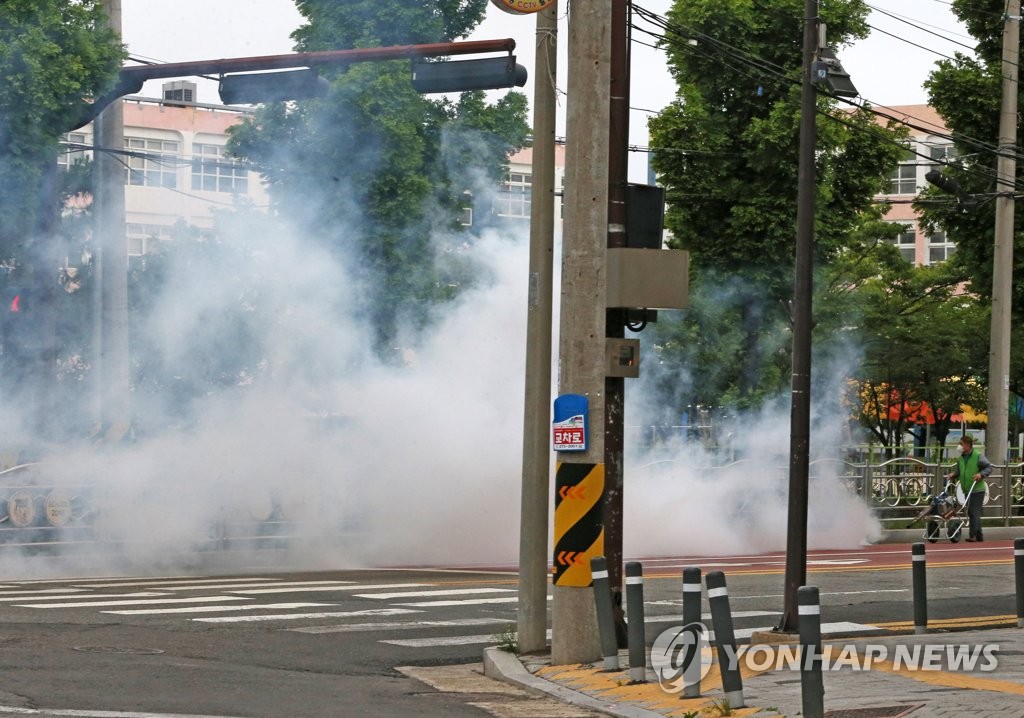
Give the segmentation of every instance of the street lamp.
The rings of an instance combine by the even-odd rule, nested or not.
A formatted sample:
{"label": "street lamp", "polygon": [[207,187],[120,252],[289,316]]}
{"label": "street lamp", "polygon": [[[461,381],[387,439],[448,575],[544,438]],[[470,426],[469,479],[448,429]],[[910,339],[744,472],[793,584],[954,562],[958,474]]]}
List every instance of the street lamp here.
{"label": "street lamp", "polygon": [[822,48],[824,44],[820,36],[817,0],[806,0],[803,43],[804,57],[800,123],[794,295],[792,316],[793,334],[790,462],[786,561],[784,591],[784,611],[777,631],[791,633],[799,628],[797,592],[806,580],[807,526],[809,471],[810,411],[810,389],[814,226],[816,185],[815,170],[817,88],[839,95],[854,96],[858,94],[849,77],[831,52]]}

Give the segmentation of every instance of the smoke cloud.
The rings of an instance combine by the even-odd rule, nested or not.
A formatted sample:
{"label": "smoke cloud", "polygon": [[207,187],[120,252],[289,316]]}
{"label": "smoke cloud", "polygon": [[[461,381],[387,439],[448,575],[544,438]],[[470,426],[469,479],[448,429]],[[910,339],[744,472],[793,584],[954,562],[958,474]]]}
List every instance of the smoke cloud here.
{"label": "smoke cloud", "polygon": [[[439,310],[437,324],[401,343],[400,362],[381,362],[371,353],[372,326],[347,310],[362,289],[350,260],[276,224],[274,231],[225,239],[206,248],[201,263],[168,259],[165,278],[137,332],[140,363],[168,381],[141,381],[132,395],[139,421],[135,436],[113,444],[51,446],[39,452],[38,465],[5,473],[0,566],[7,577],[279,568],[339,568],[365,566],[511,564],[518,554],[528,264],[527,239],[488,231],[479,236],[437,237],[435,247],[468,270],[476,284]],[[742,418],[744,460],[725,465],[680,431],[653,449],[627,445],[625,501],[625,549],[630,556],[717,554],[781,549],[785,546],[789,415],[777,411]],[[878,533],[870,513],[822,463],[814,466],[809,530],[811,547],[857,546]],[[814,445],[834,445],[844,418],[839,408],[816,402]],[[627,385],[627,424],[644,425],[657,397],[645,397],[643,380]],[[56,552],[36,541],[68,541]],[[2,413],[13,420],[18,408],[7,404]]]}

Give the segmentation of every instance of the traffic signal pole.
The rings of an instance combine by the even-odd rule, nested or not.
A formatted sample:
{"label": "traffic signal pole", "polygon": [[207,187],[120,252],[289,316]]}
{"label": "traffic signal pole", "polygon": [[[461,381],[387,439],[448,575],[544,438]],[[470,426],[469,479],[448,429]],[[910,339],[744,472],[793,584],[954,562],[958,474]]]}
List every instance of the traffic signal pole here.
{"label": "traffic signal pole", "polygon": [[520,538],[520,552],[517,633],[519,652],[524,653],[543,651],[547,646],[547,606],[551,438],[551,389],[554,193],[556,117],[555,91],[557,74],[557,0],[536,14],[536,51],[534,85],[534,110],[528,300]]}
{"label": "traffic signal pole", "polygon": [[[131,425],[127,295],[128,258],[125,225],[125,168],[116,152],[124,147],[122,103],[116,99],[108,103],[96,119],[94,134],[94,169],[95,175],[94,222],[98,251],[96,255],[96,353],[99,365],[99,384],[97,388],[100,428],[112,441],[121,438]],[[121,37],[121,0],[104,0],[109,26]]]}

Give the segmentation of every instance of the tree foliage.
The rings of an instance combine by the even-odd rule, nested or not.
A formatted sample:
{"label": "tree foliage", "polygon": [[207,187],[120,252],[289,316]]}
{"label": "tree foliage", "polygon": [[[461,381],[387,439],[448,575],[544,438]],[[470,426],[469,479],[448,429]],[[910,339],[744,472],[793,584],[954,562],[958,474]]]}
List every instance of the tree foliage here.
{"label": "tree foliage", "polygon": [[920,432],[920,443],[924,444],[923,426],[930,423],[930,434],[941,447],[953,423],[953,416],[961,413],[963,405],[976,406],[984,402],[984,388],[977,378],[983,374],[988,353],[983,339],[987,330],[988,314],[974,297],[960,292],[961,276],[957,267],[949,262],[917,267],[904,260],[893,245],[882,243],[849,250],[827,269],[832,290],[823,295],[823,313],[835,312],[837,321],[847,320],[841,332],[848,337],[846,345],[861,348],[863,355],[848,383],[846,402],[862,427],[882,445],[891,449],[901,447],[905,432]]}
{"label": "tree foliage", "polygon": [[[798,173],[803,11],[803,0],[758,1],[744,0],[676,0],[669,13],[663,43],[678,87],[677,99],[650,122],[655,168],[666,188],[669,205],[666,220],[675,246],[691,252],[693,302],[677,326],[659,325],[657,340],[665,362],[669,351],[691,366],[703,393],[719,396],[739,406],[756,406],[783,388],[790,374],[788,301],[792,296]],[[818,96],[816,259],[819,267],[835,258],[855,237],[870,231],[875,239],[894,234],[898,228],[880,222],[882,211],[871,203],[902,152],[899,140],[906,133],[879,125],[870,113],[837,108],[835,99]],[[822,20],[827,23],[830,43],[840,46],[866,34],[866,5],[858,0],[836,0],[821,5]]]}
{"label": "tree foliage", "polygon": [[[439,230],[455,232],[465,190],[482,192],[502,176],[509,153],[523,146],[528,135],[525,96],[511,92],[492,105],[486,104],[483,92],[467,93],[457,100],[431,100],[412,90],[408,61],[355,64],[332,72],[330,93],[323,99],[263,107],[250,122],[234,130],[231,151],[255,161],[268,180],[277,210],[297,219],[334,251],[348,254],[358,268],[366,302],[359,309],[376,331],[378,348],[388,353],[405,326],[418,326],[426,320],[431,304],[446,297],[450,289],[436,258],[433,237]],[[360,0],[344,3],[304,0],[296,4],[309,22],[294,33],[298,51],[448,42],[466,34],[482,19],[488,0],[450,0],[428,3]]]}
{"label": "tree foliage", "polygon": [[[961,268],[972,294],[984,303],[991,299],[996,195],[1015,188],[997,186],[996,180],[1003,73],[1001,55],[1005,5],[998,0],[954,0],[951,9],[977,41],[974,57],[958,52],[953,58],[940,61],[926,83],[930,103],[942,116],[956,144],[957,155],[942,171],[958,182],[963,193],[973,196],[974,202],[960,204],[934,187],[925,192],[919,205],[928,229],[935,231],[942,230],[958,246],[955,260]],[[1018,208],[1013,232],[1014,264],[1010,304],[1013,326],[1019,326],[1024,306],[1024,246],[1021,229],[1023,219]],[[1012,334],[1010,390],[1024,396],[1024,343],[1018,331]],[[1016,187],[1021,185],[1022,163],[1017,162]],[[1024,95],[1018,95],[1019,107],[1024,107]],[[1020,147],[1019,126],[1014,146]]]}
{"label": "tree foliage", "polygon": [[0,132],[0,213],[5,218],[0,230],[0,251],[10,267],[12,258],[23,262],[26,245],[32,242],[42,218],[58,211],[58,192],[42,197],[46,170],[53,166],[58,152],[58,141],[79,115],[83,100],[102,93],[112,85],[125,54],[115,33],[108,29],[100,0],[6,0],[0,6]]}

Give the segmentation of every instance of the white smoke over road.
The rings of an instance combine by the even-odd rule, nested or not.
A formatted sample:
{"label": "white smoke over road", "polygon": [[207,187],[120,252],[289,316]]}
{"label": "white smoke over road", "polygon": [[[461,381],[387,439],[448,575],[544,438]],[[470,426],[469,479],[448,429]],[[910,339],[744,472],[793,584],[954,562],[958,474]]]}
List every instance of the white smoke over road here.
{"label": "white smoke over road", "polygon": [[[54,563],[22,562],[21,553],[0,545],[0,563],[7,576],[50,573],[162,573],[210,566],[241,570],[255,566],[334,568],[374,565],[503,565],[517,561],[522,447],[527,269],[527,243],[490,234],[457,248],[480,283],[459,296],[418,342],[408,341],[401,366],[374,361],[369,351],[371,328],[342,311],[358,285],[343,260],[284,233],[224,256],[232,265],[176,266],[143,331],[170,365],[200,370],[231,353],[236,301],[246,282],[260,283],[252,311],[278,317],[262,326],[257,348],[263,359],[250,373],[190,400],[187,421],[110,446],[53,447],[27,481],[43,487],[54,485],[74,499],[78,516],[91,505],[95,542]],[[630,556],[750,552],[784,548],[786,520],[785,477],[789,418],[766,416],[748,420],[747,452],[758,460],[715,469],[700,447],[680,441],[654,458],[628,448],[625,498],[625,549]],[[867,510],[836,481],[820,475],[812,488],[810,545],[834,547],[860,545],[877,530]],[[136,393],[137,413],[159,418],[176,397]],[[260,520],[271,519],[288,541],[276,542]],[[644,424],[633,407],[649,403],[630,400],[626,422]],[[839,426],[841,415],[816,417],[816,427]],[[45,525],[45,511],[39,506],[37,524]],[[640,392],[640,383],[627,385],[627,392]]]}

